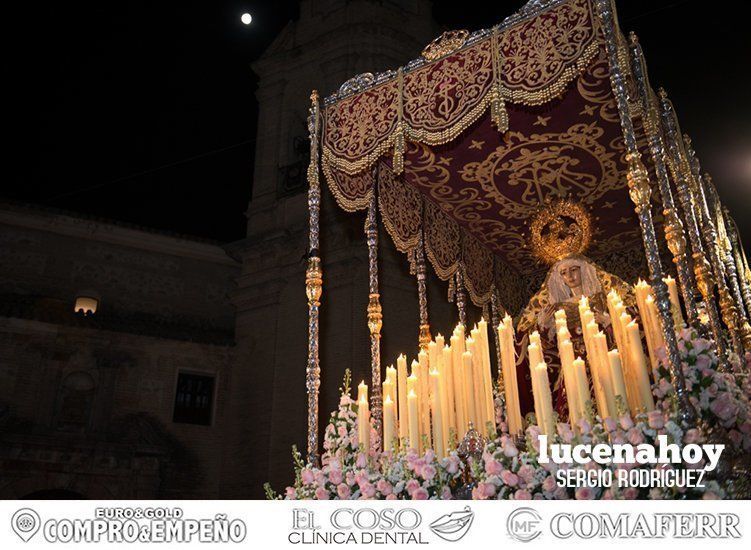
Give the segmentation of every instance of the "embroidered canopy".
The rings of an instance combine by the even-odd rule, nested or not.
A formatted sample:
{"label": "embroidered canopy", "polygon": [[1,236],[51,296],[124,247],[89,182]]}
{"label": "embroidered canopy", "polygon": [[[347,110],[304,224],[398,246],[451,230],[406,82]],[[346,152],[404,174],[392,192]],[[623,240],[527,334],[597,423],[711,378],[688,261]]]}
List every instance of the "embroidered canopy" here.
{"label": "embroidered canopy", "polygon": [[[488,302],[494,280],[504,279],[496,285],[507,308],[517,311],[529,291],[523,281],[544,268],[529,246],[528,222],[550,197],[566,196],[587,206],[593,214],[593,243],[587,254],[598,259],[633,248],[641,262],[639,225],[627,192],[625,146],[612,90],[605,42],[591,0],[568,0],[533,4],[498,26],[469,36],[453,32],[447,41],[457,50],[446,52],[437,41],[425,50],[423,57],[403,68],[376,76],[368,74],[350,80],[326,100],[322,112],[322,168],[337,203],[348,212],[366,208],[378,180],[378,201],[384,223],[399,250],[407,252],[415,247],[423,230],[427,254],[437,274],[445,281],[461,267],[471,298],[477,305]],[[623,38],[619,35],[624,56],[628,56]]]}

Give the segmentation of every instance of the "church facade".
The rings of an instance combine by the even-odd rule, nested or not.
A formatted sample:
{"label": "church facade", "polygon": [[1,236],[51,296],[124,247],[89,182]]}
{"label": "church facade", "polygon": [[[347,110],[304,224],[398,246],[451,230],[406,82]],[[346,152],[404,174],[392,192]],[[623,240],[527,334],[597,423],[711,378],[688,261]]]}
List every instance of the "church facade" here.
{"label": "church facade", "polygon": [[[259,119],[252,199],[248,208],[247,238],[232,244],[219,244],[20,204],[0,203],[0,440],[0,498],[260,498],[265,480],[278,489],[290,481],[291,444],[304,449],[306,422],[305,371],[307,319],[304,285],[307,215],[305,171],[308,161],[306,116],[311,89],[327,93],[351,75],[393,67],[414,56],[437,34],[428,0],[302,0],[299,19],[289,23],[253,68],[259,77]],[[325,193],[323,211],[324,285],[321,351],[323,368],[321,414],[335,409],[343,370],[350,367],[356,380],[369,377],[368,334],[366,321],[368,261],[361,216],[344,216]],[[416,284],[405,259],[383,235],[381,245],[384,357],[391,357],[414,341],[418,331]],[[453,308],[446,300],[446,287],[430,286],[431,314],[446,321],[444,332],[448,331]]]}

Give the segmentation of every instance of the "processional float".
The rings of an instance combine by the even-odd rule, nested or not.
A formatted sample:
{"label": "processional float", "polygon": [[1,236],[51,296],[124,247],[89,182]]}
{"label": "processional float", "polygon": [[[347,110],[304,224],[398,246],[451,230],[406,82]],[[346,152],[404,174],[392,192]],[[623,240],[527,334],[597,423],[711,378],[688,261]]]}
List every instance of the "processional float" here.
{"label": "processional float", "polygon": [[[433,352],[426,291],[427,263],[448,286],[456,304],[464,349],[468,302],[481,309],[491,328],[475,344],[489,358],[494,348],[499,380],[513,376],[504,366],[504,334],[512,317],[523,323],[526,302],[540,282],[540,256],[549,255],[551,262],[586,249],[593,262],[614,274],[612,281],[646,279],[652,289],[636,299],[648,347],[662,347],[681,420],[691,426],[696,412],[688,399],[676,334],[677,324],[685,323],[711,339],[724,369],[729,357],[751,349],[751,274],[734,221],[721,203],[711,178],[703,172],[688,136],[681,132],[675,110],[665,91],[651,88],[642,49],[635,35],[623,37],[612,0],[534,0],[497,26],[472,33],[457,31],[445,33],[426,47],[420,57],[395,70],[358,75],[324,100],[312,92],[309,122],[311,157],[308,173],[310,234],[306,289],[310,312],[306,384],[308,400],[307,460],[314,465],[319,458],[319,315],[324,277],[319,242],[322,173],[339,206],[348,212],[366,210],[365,238],[369,254],[369,303],[364,316],[369,327],[372,377],[365,403],[376,435],[369,445],[380,450],[393,434],[392,417],[409,408],[395,403],[407,366],[399,364],[400,379],[381,377],[380,334],[383,322],[378,282],[378,223],[383,224],[398,250],[409,257],[419,297],[419,348],[426,357]],[[625,305],[609,295],[607,305],[617,341],[626,348],[630,318]],[[587,355],[595,355],[597,322],[591,335],[584,334]],[[556,328],[566,323],[562,309],[555,314]],[[388,425],[383,429],[384,398],[388,404]],[[409,438],[409,429],[403,425],[396,433]],[[580,305],[582,320],[593,313]],[[622,327],[612,315],[625,315]],[[529,335],[532,350],[539,333]],[[628,374],[623,387],[636,384]],[[381,395],[385,383],[394,394]],[[610,377],[611,389],[622,382]],[[638,326],[634,341],[641,345]]]}

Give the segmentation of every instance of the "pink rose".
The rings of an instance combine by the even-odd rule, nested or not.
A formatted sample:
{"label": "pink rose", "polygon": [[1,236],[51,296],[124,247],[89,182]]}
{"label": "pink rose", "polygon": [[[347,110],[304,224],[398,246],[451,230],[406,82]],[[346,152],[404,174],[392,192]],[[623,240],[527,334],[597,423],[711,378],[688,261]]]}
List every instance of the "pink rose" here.
{"label": "pink rose", "polygon": [[422,475],[425,480],[431,480],[435,477],[436,473],[436,469],[433,465],[429,464],[425,466],[424,466],[422,470]]}
{"label": "pink rose", "polygon": [[530,492],[526,490],[520,489],[514,493],[514,500],[531,500],[532,496]]}
{"label": "pink rose", "polygon": [[710,367],[712,362],[710,357],[706,354],[702,354],[697,356],[696,361],[696,367],[700,369],[706,369]]}
{"label": "pink rose", "polygon": [[512,472],[508,470],[504,470],[501,474],[501,479],[504,484],[510,487],[514,487],[518,484],[519,480],[518,476]]}
{"label": "pink rose", "polygon": [[360,487],[362,495],[367,498],[370,499],[374,497],[376,493],[376,489],[374,485],[370,482],[366,482],[362,484],[361,483]]}
{"label": "pink rose", "polygon": [[444,486],[441,492],[441,499],[444,500],[449,500],[453,499],[453,496],[449,487],[448,486]]}
{"label": "pink rose", "polygon": [[384,498],[387,500],[397,500],[397,496],[395,494],[391,493]]}
{"label": "pink rose", "polygon": [[312,484],[315,480],[315,475],[313,471],[308,468],[301,469],[301,479],[303,484],[307,485]]}
{"label": "pink rose", "polygon": [[408,480],[405,486],[407,493],[411,496],[420,486],[419,482],[415,479],[412,479]]}
{"label": "pink rose", "polygon": [[348,434],[347,430],[345,426],[339,426],[337,430],[339,437],[346,437]]}
{"label": "pink rose", "polygon": [[617,426],[615,420],[611,417],[609,417],[604,420],[603,424],[607,432],[614,432]]}
{"label": "pink rose", "polygon": [[622,494],[623,494],[624,499],[629,500],[634,500],[638,498],[639,490],[635,487],[629,487],[624,490]]}
{"label": "pink rose", "polygon": [[549,476],[545,478],[542,484],[542,490],[547,493],[553,492],[557,488],[557,484],[553,476]]}
{"label": "pink rose", "polygon": [[576,500],[593,500],[595,497],[595,493],[593,489],[589,487],[581,487],[576,490],[575,495]]}
{"label": "pink rose", "polygon": [[340,499],[344,500],[349,498],[351,494],[351,492],[350,487],[346,484],[342,483],[337,486],[337,493]]}
{"label": "pink rose", "polygon": [[315,492],[315,495],[316,499],[321,500],[329,500],[330,496],[328,491],[323,487],[318,487]]}
{"label": "pink rose", "polygon": [[485,462],[485,469],[488,475],[500,475],[503,470],[501,463],[494,459],[491,459]]}
{"label": "pink rose", "polygon": [[658,410],[648,412],[648,423],[651,428],[656,429],[660,429],[664,427],[664,418],[662,412]]}
{"label": "pink rose", "polygon": [[447,472],[452,475],[456,474],[459,470],[460,460],[457,455],[453,454],[447,458],[447,460],[445,468]]}
{"label": "pink rose", "polygon": [[505,457],[511,458],[516,457],[519,453],[519,452],[516,446],[511,442],[509,442],[503,446],[503,453]]}
{"label": "pink rose", "polygon": [[638,445],[644,442],[644,437],[641,431],[635,428],[633,428],[627,433],[627,437],[630,444],[634,445]]}
{"label": "pink rose", "polygon": [[385,496],[387,496],[391,494],[393,490],[392,486],[389,482],[382,478],[377,481],[376,487],[379,492]]}
{"label": "pink rose", "polygon": [[368,464],[367,460],[367,456],[366,453],[358,453],[355,465],[356,465],[357,468],[366,468]]}
{"label": "pink rose", "polygon": [[535,469],[530,465],[524,464],[519,469],[517,473],[518,477],[526,484],[530,484],[534,478],[535,473]]}
{"label": "pink rose", "polygon": [[591,432],[591,424],[583,417],[579,419],[578,424],[580,429],[582,433],[586,434]]}
{"label": "pink rose", "polygon": [[288,499],[296,499],[296,491],[294,487],[287,486],[285,490],[285,497]]}
{"label": "pink rose", "polygon": [[412,493],[412,499],[415,500],[427,500],[429,497],[428,491],[421,487],[417,489]]}
{"label": "pink rose", "polygon": [[620,425],[623,430],[628,430],[634,426],[633,421],[629,414],[625,414],[620,416],[619,421]]}
{"label": "pink rose", "polygon": [[343,475],[341,470],[337,469],[331,469],[329,473],[329,480],[332,484],[336,485],[340,484],[343,480]]}
{"label": "pink rose", "polygon": [[478,487],[483,498],[486,499],[493,497],[495,494],[496,488],[494,484],[489,482],[479,483]]}
{"label": "pink rose", "polygon": [[722,420],[725,421],[732,419],[737,414],[738,408],[737,404],[733,402],[731,397],[728,393],[722,392],[710,405],[710,410],[718,417]]}

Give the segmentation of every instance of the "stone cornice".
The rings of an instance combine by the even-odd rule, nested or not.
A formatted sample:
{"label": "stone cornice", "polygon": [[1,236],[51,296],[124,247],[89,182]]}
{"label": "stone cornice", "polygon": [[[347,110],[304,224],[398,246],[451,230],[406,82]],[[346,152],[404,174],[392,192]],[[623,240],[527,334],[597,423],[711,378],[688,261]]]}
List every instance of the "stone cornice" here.
{"label": "stone cornice", "polygon": [[229,266],[236,265],[220,245],[182,236],[173,236],[128,226],[124,223],[98,220],[37,207],[0,202],[0,224],[51,233],[70,237],[102,242],[132,248]]}

